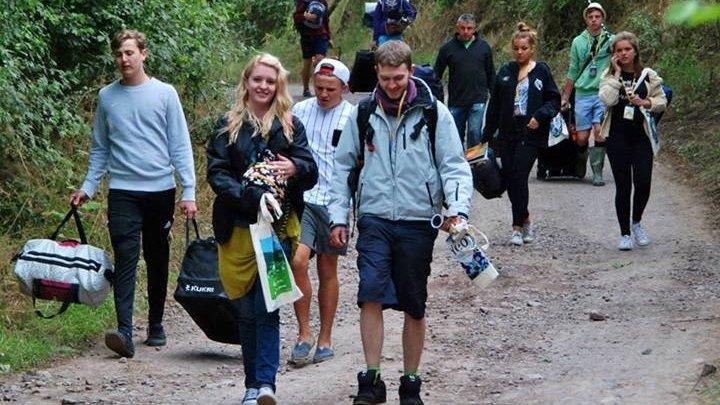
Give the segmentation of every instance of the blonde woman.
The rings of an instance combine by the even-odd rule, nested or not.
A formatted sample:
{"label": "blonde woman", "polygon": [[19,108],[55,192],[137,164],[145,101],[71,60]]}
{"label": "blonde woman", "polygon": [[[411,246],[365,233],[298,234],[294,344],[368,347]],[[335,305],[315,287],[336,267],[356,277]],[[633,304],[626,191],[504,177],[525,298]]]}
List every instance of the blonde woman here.
{"label": "blonde woman", "polygon": [[[666,97],[662,88],[662,80],[654,70],[642,66],[637,37],[631,32],[619,32],[611,43],[611,66],[602,78],[599,95],[600,99],[607,107],[601,130],[602,136],[607,139],[607,154],[616,184],[615,206],[621,232],[618,250],[631,250],[636,242],[640,246],[647,246],[651,241],[641,222],[642,216],[650,195],[653,156],[659,149],[658,140],[653,134],[646,118],[646,112],[657,113],[664,111],[667,104]],[[630,222],[631,217],[631,192],[632,196],[632,226]]]}
{"label": "blonde woman", "polygon": [[486,116],[486,123],[483,133],[484,140],[490,140],[497,129],[498,137],[491,142],[502,162],[502,173],[512,207],[512,226],[511,243],[518,246],[532,242],[535,236],[528,209],[529,198],[528,177],[540,149],[547,146],[550,123],[557,114],[560,106],[560,94],[548,65],[544,62],[535,60],[537,49],[537,33],[522,21],[511,39],[511,44],[514,60],[502,66],[497,74]]}
{"label": "blonde woman", "polygon": [[[292,100],[287,87],[287,72],[276,57],[268,54],[261,54],[252,59],[244,69],[237,92],[237,102],[217,123],[216,132],[209,143],[207,151],[207,178],[216,196],[213,207],[213,229],[219,244],[219,266],[220,276],[227,294],[238,310],[238,322],[241,338],[246,391],[243,404],[276,404],[275,384],[279,361],[279,311],[267,312],[257,272],[257,268],[249,228],[250,224],[256,222],[261,196],[266,193],[271,193],[281,200],[285,212],[282,219],[273,224],[287,256],[291,258],[299,241],[300,227],[299,219],[303,209],[303,191],[312,188],[318,179],[317,167],[312,157],[301,122],[291,114]],[[257,184],[244,177],[247,170],[259,162],[267,162],[270,170],[267,174],[280,187],[271,189]]]}

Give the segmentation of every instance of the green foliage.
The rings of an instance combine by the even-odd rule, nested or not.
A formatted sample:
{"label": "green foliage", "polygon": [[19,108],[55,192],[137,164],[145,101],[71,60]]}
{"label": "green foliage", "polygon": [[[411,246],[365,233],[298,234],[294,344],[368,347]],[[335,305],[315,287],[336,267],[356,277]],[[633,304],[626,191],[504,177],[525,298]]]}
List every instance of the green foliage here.
{"label": "green foliage", "polygon": [[[146,64],[148,73],[175,85],[181,94],[194,137],[198,140],[205,139],[217,112],[209,113],[206,107],[223,103],[227,96],[226,85],[221,82],[227,75],[227,67],[248,50],[243,41],[258,41],[274,12],[286,12],[289,3],[248,0],[243,2],[194,0],[182,1],[149,0],[135,3],[117,0],[94,1],[62,0],[52,1],[27,0],[12,2],[0,11],[0,19],[6,23],[0,35],[0,132],[0,197],[4,202],[0,207],[0,229],[5,233],[15,233],[28,224],[37,224],[42,218],[38,214],[66,199],[70,189],[78,186],[84,173],[90,128],[89,123],[97,89],[113,79],[114,65],[109,52],[109,41],[113,33],[123,28],[139,29],[148,35],[150,56]],[[250,20],[246,15],[259,17]]]}
{"label": "green foliage", "polygon": [[696,0],[676,2],[668,9],[665,15],[666,21],[673,24],[680,25],[697,26],[714,22],[720,21],[720,4],[707,4],[704,2]]}
{"label": "green foliage", "polygon": [[[11,371],[20,371],[39,364],[51,357],[57,355],[70,355],[77,352],[88,338],[95,336],[98,332],[110,326],[114,321],[114,316],[112,300],[108,299],[99,308],[91,308],[80,305],[73,305],[61,316],[48,320],[35,317],[27,320],[21,324],[12,324],[0,325],[0,364],[10,365]],[[58,303],[45,305],[40,304],[44,312],[52,312],[57,310]]]}

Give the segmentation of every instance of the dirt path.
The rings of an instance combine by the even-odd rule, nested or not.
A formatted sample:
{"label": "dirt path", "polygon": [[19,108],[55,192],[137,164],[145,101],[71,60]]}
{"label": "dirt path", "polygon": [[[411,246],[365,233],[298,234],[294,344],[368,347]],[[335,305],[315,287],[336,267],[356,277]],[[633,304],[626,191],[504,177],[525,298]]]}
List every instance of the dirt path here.
{"label": "dirt path", "polygon": [[[654,242],[651,246],[629,252],[616,251],[618,232],[613,205],[614,186],[611,178],[606,187],[593,187],[587,182],[566,181],[539,182],[531,178],[531,208],[539,233],[536,243],[519,248],[508,245],[510,210],[508,198],[487,201],[476,195],[471,220],[492,239],[491,255],[502,274],[490,288],[482,290],[471,284],[451,259],[442,239],[437,240],[430,286],[427,343],[422,368],[426,404],[514,404],[537,403],[668,404],[697,402],[696,394],[690,392],[704,362],[720,358],[718,308],[720,249],[697,193],[674,181],[675,172],[661,164],[656,165],[653,191],[644,222]],[[32,373],[4,377],[0,382],[0,398],[26,403],[176,403],[239,404],[243,393],[240,348],[208,341],[176,302],[170,300],[167,326],[170,338],[167,346],[158,350],[141,345],[145,333],[140,329],[135,338],[137,353],[133,360],[119,360],[99,342],[78,357]],[[278,396],[284,404],[347,404],[355,390],[355,375],[363,364],[358,332],[358,310],[354,304],[357,282],[354,251],[340,263],[341,299],[334,336],[337,357],[330,362],[297,370],[285,365],[296,329],[291,309],[282,309],[282,364],[278,382]],[[397,403],[398,378],[402,368],[401,315],[386,311],[386,340],[383,367],[390,403]],[[589,321],[588,311],[597,311],[607,316],[605,321]]]}

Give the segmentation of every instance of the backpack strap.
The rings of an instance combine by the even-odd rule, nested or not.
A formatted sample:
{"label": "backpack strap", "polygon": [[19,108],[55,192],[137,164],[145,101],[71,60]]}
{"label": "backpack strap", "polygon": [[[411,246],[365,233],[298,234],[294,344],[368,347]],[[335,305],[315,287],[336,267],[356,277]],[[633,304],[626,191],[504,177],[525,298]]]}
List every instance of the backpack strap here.
{"label": "backpack strap", "polygon": [[413,128],[413,132],[410,137],[412,140],[416,140],[419,136],[423,126],[427,126],[428,130],[428,133],[433,161],[436,165],[436,133],[438,117],[437,101],[434,97],[430,105],[423,107],[423,116]]}
{"label": "backpack strap", "polygon": [[358,135],[361,147],[358,162],[361,166],[364,162],[364,154],[365,146],[367,145],[369,150],[375,150],[372,142],[374,137],[374,130],[369,123],[369,118],[377,106],[377,103],[372,95],[367,98],[362,100],[358,105],[358,112],[356,121],[358,128]]}

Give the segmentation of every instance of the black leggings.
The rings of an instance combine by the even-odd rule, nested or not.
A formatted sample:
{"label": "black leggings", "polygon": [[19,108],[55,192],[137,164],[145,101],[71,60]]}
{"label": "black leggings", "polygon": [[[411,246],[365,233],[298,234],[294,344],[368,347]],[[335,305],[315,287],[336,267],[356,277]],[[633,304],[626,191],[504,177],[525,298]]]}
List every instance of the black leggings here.
{"label": "black leggings", "polygon": [[620,132],[610,134],[607,141],[607,153],[614,178],[616,187],[615,204],[616,212],[622,235],[630,235],[630,216],[631,194],[634,185],[634,193],[632,197],[632,222],[640,222],[650,195],[653,158],[652,148],[649,140],[644,133],[633,133],[629,134]]}
{"label": "black leggings", "polygon": [[[500,157],[502,165],[501,173],[506,184],[508,196],[511,202],[512,210],[512,225],[522,227],[527,220],[529,216],[528,206],[529,202],[529,195],[528,178],[531,170],[538,155],[539,146],[529,144],[523,140],[519,140],[514,142],[507,142],[502,149],[500,153]],[[523,130],[520,128],[516,125],[516,130]]]}

